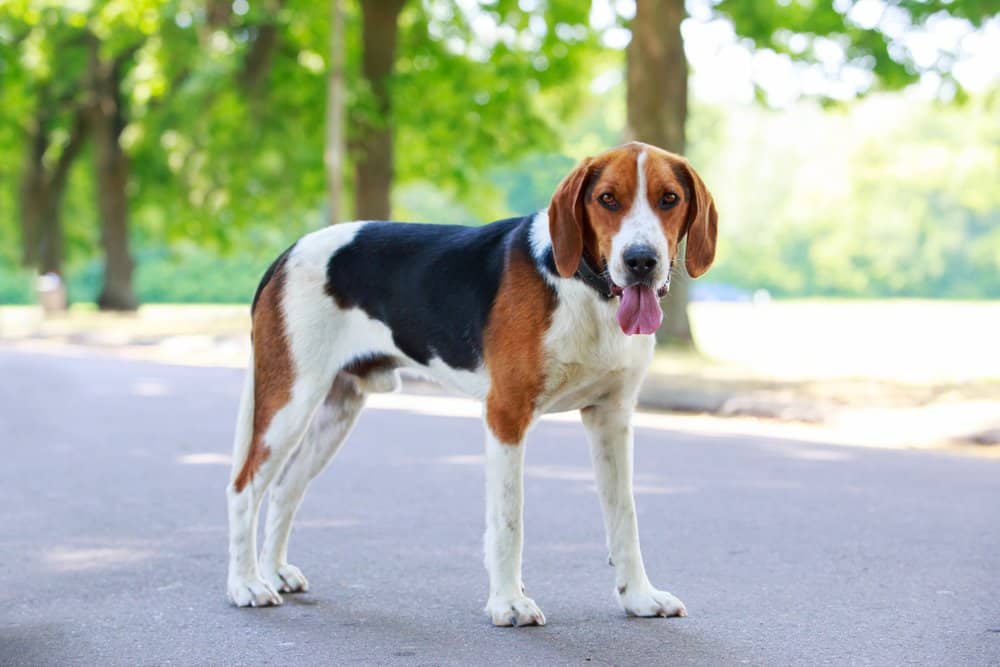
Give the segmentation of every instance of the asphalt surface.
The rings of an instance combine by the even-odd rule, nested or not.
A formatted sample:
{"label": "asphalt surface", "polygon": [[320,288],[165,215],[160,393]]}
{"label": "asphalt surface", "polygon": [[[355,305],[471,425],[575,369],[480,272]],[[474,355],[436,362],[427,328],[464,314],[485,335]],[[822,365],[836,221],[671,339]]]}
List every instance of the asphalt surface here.
{"label": "asphalt surface", "polygon": [[581,426],[566,422],[542,422],[533,433],[528,448],[525,575],[528,590],[550,622],[543,628],[493,629],[482,611],[487,590],[481,555],[483,488],[480,423],[470,416],[425,415],[421,398],[402,409],[372,408],[365,412],[347,446],[307,495],[291,545],[291,560],[308,575],[313,590],[270,609],[235,609],[225,602],[226,533],[224,496],[230,440],[242,377],[239,371],[0,351],[0,665],[212,665],[247,664],[552,665],[901,664],[996,665],[1000,658],[1000,462],[921,452],[848,448],[746,436],[693,434],[652,427],[637,429],[637,498],[644,552],[652,582],[684,599],[691,616],[683,619],[627,619],[614,603],[600,517]]}

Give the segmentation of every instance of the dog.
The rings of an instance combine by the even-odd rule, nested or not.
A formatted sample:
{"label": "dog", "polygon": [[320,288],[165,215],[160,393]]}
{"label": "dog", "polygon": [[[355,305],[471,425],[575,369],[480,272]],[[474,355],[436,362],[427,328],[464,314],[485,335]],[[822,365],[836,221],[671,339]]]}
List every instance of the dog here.
{"label": "dog", "polygon": [[[525,593],[521,574],[524,441],[528,430],[541,414],[579,409],[588,435],[615,577],[615,596],[626,614],[643,617],[687,615],[682,601],[650,584],[642,560],[632,488],[632,414],[639,388],[654,352],[654,333],[663,320],[659,300],[666,295],[681,241],[687,239],[684,264],[691,277],[701,276],[714,261],[717,232],[716,206],[702,180],[685,158],[643,143],[630,143],[582,161],[558,186],[546,211],[476,227],[378,222],[341,223],[306,235],[276,259],[259,284],[252,306],[252,356],[239,409],[230,482],[227,488],[229,531],[228,596],[237,607],[279,605],[283,594],[309,590],[305,575],[286,559],[292,521],[310,481],[329,463],[350,431],[368,394],[398,389],[398,368],[413,368],[484,403],[486,480],[485,562],[489,579],[488,616],[496,626],[545,625],[545,615]],[[257,518],[265,491],[269,491],[265,536],[259,559],[256,554]]]}

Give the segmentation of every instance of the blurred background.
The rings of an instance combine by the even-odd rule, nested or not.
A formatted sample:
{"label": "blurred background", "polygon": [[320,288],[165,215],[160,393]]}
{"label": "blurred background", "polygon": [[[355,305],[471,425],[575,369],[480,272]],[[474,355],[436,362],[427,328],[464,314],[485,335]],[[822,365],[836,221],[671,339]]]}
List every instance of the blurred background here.
{"label": "blurred background", "polygon": [[[997,4],[984,0],[458,0],[1,0],[0,19],[0,340],[130,347],[183,363],[245,363],[246,305],[269,261],[301,234],[338,220],[377,218],[475,224],[544,208],[557,182],[579,159],[633,138],[688,155],[711,189],[721,214],[717,263],[704,279],[678,284],[669,298],[662,340],[675,348],[660,358],[645,399],[650,406],[821,421],[837,406],[922,408],[948,399],[996,410],[1000,384],[1000,24]],[[65,297],[70,314],[45,318],[36,303],[58,312]],[[138,315],[107,318],[97,311],[135,311]]]}

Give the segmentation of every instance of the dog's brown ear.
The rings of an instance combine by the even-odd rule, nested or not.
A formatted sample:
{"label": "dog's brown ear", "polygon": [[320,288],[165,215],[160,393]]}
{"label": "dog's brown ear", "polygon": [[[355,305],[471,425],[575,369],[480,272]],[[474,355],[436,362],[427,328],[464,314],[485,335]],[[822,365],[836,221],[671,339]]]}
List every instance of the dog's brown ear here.
{"label": "dog's brown ear", "polygon": [[685,265],[688,273],[692,278],[696,278],[707,272],[714,260],[716,247],[718,218],[714,200],[700,177],[690,164],[685,161],[684,168],[689,178],[691,193],[691,200],[688,206],[686,226],[687,240]]}
{"label": "dog's brown ear", "polygon": [[591,160],[587,157],[570,174],[566,176],[557,188],[551,200],[548,212],[549,227],[554,259],[558,272],[562,277],[567,278],[575,274],[580,263],[583,251],[583,230],[585,222],[584,197],[589,174]]}

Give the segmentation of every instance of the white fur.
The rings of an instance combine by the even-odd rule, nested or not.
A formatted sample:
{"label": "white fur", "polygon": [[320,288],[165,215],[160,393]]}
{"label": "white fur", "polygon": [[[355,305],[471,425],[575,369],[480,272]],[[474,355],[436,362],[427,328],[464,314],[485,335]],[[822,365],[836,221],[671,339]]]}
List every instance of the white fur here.
{"label": "white fur", "polygon": [[495,626],[545,625],[545,617],[532,599],[525,597],[521,574],[523,534],[523,478],[524,446],[500,443],[487,428],[486,447],[486,504],[485,563],[489,576],[490,588],[486,611]]}
{"label": "white fur", "polygon": [[645,170],[647,152],[644,148],[637,156],[636,167],[638,175],[636,192],[631,206],[624,216],[621,227],[612,239],[611,256],[609,260],[609,270],[612,280],[617,284],[623,286],[631,283],[623,257],[624,252],[633,245],[648,245],[656,251],[660,260],[652,276],[653,284],[659,286],[667,281],[669,274],[669,259],[671,255],[668,241],[658,217],[650,207],[649,203]]}
{"label": "white fur", "polygon": [[356,380],[342,374],[335,381],[326,398],[314,415],[302,444],[294,451],[270,489],[264,544],[260,556],[260,563],[263,579],[277,591],[296,592],[308,590],[308,582],[300,570],[287,562],[287,547],[293,519],[309,483],[332,459],[350,431],[363,405],[364,394]]}
{"label": "white fur", "polygon": [[[242,493],[228,488],[230,531],[229,595],[238,606],[281,604],[280,592],[307,591],[308,583],[300,570],[287,562],[287,546],[294,515],[309,482],[330,462],[351,428],[367,393],[395,389],[399,379],[394,371],[358,379],[337,371],[360,354],[385,354],[477,399],[485,398],[491,385],[487,369],[456,370],[436,358],[422,366],[396,348],[389,328],[358,309],[341,310],[325,291],[328,258],[357,235],[364,222],[326,228],[302,238],[287,259],[282,307],[295,374],[290,402],[275,414],[263,438],[271,453]],[[639,386],[653,355],[654,336],[624,336],[615,319],[616,300],[605,300],[579,281],[545,274],[559,299],[543,341],[546,381],[535,414],[583,408],[607,530],[608,548],[614,563],[619,602],[628,613],[641,616],[685,614],[682,602],[652,587],[643,567],[632,492],[632,432],[630,421]],[[495,625],[545,624],[545,618],[535,602],[525,596],[521,576],[524,443],[503,444],[486,428],[486,508],[485,561],[491,583],[486,611]],[[631,243],[645,242],[668,258],[667,243],[658,220],[648,204],[644,171],[645,150],[637,158],[639,188],[634,202],[613,242],[612,277],[625,285],[620,255]],[[234,475],[245,459],[252,434],[253,379],[252,362],[241,404],[234,451]],[[537,260],[551,248],[547,213],[542,210],[532,221],[530,245]],[[261,499],[271,484],[265,540],[258,568],[254,538]]]}
{"label": "white fur", "polygon": [[616,594],[620,604],[628,614],[636,616],[685,616],[686,611],[682,602],[670,594],[656,589],[650,583],[645,570],[639,543],[638,528],[633,496],[633,438],[631,415],[638,383],[624,386],[603,403],[584,410],[582,414],[591,448],[592,459],[606,527],[609,559],[615,570]]}
{"label": "white fur", "polygon": [[551,247],[551,237],[549,227],[549,219],[547,210],[541,210],[534,217],[531,224],[530,239],[532,251],[537,261],[541,261],[546,253]]}

